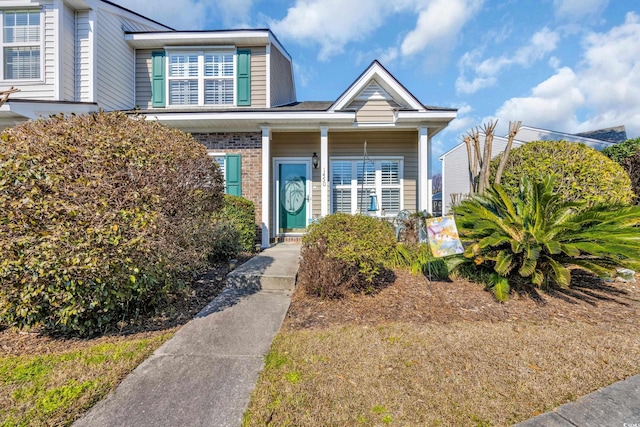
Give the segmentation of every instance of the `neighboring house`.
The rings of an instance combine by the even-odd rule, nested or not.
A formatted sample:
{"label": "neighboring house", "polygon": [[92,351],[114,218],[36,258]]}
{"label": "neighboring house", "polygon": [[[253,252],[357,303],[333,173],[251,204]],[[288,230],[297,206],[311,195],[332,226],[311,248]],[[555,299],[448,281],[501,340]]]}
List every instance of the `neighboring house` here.
{"label": "neighboring house", "polygon": [[[442,193],[443,213],[449,212],[453,201],[457,202],[470,193],[468,158],[466,146],[464,141],[439,157],[442,164]],[[606,141],[575,134],[570,134],[526,126],[522,126],[514,139],[512,149],[522,145],[527,142],[545,140],[561,140],[582,143],[597,150],[601,150],[613,144]],[[495,136],[492,146],[492,159],[503,152],[509,140],[505,137]],[[611,135],[610,130],[615,129],[618,139],[624,134],[624,140],[626,140],[626,133],[623,126],[585,133],[595,135],[602,134]],[[484,140],[481,138],[481,147],[484,148]]]}
{"label": "neighboring house", "polygon": [[[424,106],[376,60],[335,100],[297,102],[291,57],[270,30],[177,31],[104,0],[11,0],[0,2],[3,40],[1,86],[21,88],[0,109],[0,127],[54,113],[80,113],[102,109],[146,114],[147,118],[189,132],[204,145],[224,170],[226,191],[254,201],[263,248],[275,240],[300,235],[312,219],[334,212],[364,212],[379,216],[395,216],[401,209],[433,211],[430,179],[431,139],[456,117],[456,109]],[[370,196],[376,194],[380,210],[367,212]]]}

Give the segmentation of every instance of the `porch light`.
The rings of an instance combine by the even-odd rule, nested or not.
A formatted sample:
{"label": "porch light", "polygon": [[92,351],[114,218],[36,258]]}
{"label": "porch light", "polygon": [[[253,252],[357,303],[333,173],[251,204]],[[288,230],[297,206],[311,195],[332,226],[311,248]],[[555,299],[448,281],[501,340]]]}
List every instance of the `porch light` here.
{"label": "porch light", "polygon": [[314,152],[312,158],[312,165],[314,169],[317,169],[319,166],[319,159],[316,152]]}
{"label": "porch light", "polygon": [[372,190],[369,195],[370,201],[370,205],[368,210],[369,212],[373,212],[378,211],[378,205],[377,196],[373,190]]}

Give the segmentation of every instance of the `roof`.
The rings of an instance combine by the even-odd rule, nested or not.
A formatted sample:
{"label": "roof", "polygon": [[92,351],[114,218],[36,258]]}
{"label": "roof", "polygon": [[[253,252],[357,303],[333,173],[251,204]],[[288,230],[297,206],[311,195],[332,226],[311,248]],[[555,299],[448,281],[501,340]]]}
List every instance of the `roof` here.
{"label": "roof", "polygon": [[343,109],[353,101],[358,94],[363,90],[370,81],[375,79],[396,101],[400,99],[410,107],[404,110],[422,111],[457,112],[455,108],[438,107],[432,106],[427,107],[423,104],[408,90],[378,61],[374,60],[337,99],[329,109],[331,111],[338,111]]}
{"label": "roof", "polygon": [[623,142],[627,140],[627,136],[625,126],[619,126],[601,129],[578,133],[576,135],[600,140],[615,143]]}

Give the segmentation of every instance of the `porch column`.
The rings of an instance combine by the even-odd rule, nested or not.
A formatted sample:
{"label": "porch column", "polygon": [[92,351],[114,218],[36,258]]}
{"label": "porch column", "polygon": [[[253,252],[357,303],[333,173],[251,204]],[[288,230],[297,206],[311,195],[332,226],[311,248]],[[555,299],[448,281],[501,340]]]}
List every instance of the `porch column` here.
{"label": "porch column", "polygon": [[432,199],[431,180],[431,167],[430,162],[431,158],[430,154],[431,148],[431,139],[428,135],[428,127],[419,127],[418,154],[418,209],[422,211],[426,209],[428,213],[432,213]]}
{"label": "porch column", "polygon": [[269,226],[270,222],[270,215],[271,207],[269,193],[270,195],[270,127],[262,127],[262,242],[261,244],[262,248],[266,248],[270,246],[270,230]]}
{"label": "porch column", "polygon": [[321,135],[321,153],[320,157],[321,173],[321,216],[325,216],[329,214],[329,181],[328,176],[329,172],[328,165],[328,127],[320,127]]}

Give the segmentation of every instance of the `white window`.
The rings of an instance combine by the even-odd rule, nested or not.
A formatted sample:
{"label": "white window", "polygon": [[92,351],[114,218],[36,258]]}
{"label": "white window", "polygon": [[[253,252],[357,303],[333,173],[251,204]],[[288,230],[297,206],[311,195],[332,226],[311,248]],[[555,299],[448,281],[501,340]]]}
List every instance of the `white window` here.
{"label": "white window", "polygon": [[210,152],[207,154],[212,157],[216,162],[219,166],[222,174],[224,185],[225,190],[226,188],[226,154],[222,153],[222,154],[218,153]]}
{"label": "white window", "polygon": [[197,106],[214,105],[234,105],[235,81],[235,56],[233,52],[222,52],[196,51],[194,52],[177,52],[168,54],[168,83],[169,105],[193,105]]}
{"label": "white window", "polygon": [[[331,206],[332,212],[359,213],[368,213],[379,216],[389,216],[396,215],[402,208],[402,159],[375,159],[366,161],[353,159],[337,159],[331,160]],[[376,195],[378,202],[378,211],[374,213],[368,211],[372,194]]]}
{"label": "white window", "polygon": [[41,15],[39,10],[28,10],[8,11],[4,10],[2,14],[2,46],[3,80],[41,79]]}

